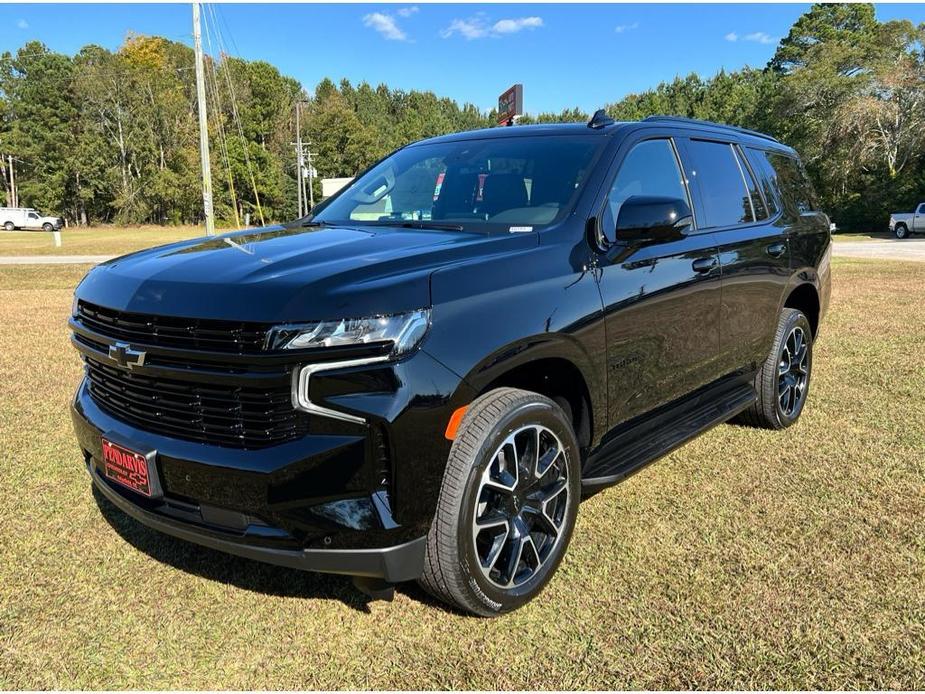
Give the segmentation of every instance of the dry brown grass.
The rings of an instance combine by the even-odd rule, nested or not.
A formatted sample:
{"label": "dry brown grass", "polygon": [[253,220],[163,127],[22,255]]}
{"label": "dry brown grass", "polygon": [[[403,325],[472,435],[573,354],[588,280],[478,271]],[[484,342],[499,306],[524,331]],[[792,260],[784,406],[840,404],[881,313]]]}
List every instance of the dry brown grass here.
{"label": "dry brown grass", "polygon": [[0,425],[4,456],[0,471],[0,688],[206,688],[638,688],[894,688],[925,688],[925,303],[921,299],[925,266],[892,262],[835,261],[833,303],[818,346],[809,406],[798,426],[780,434],[722,425],[626,482],[582,504],[577,532],[558,574],[538,601],[506,618],[486,621],[446,612],[409,585],[390,603],[364,603],[346,579],[299,573],[228,557],[150,532],[93,496],[71,430],[66,407],[81,373],[78,359],[68,346],[65,319],[81,268],[0,268]]}
{"label": "dry brown grass", "polygon": [[82,229],[73,227],[61,231],[62,247],[55,247],[52,234],[44,232],[10,232],[0,231],[0,255],[7,256],[38,255],[120,255],[141,249],[205,235],[204,227],[190,226],[168,227],[148,225],[127,227],[106,226]]}

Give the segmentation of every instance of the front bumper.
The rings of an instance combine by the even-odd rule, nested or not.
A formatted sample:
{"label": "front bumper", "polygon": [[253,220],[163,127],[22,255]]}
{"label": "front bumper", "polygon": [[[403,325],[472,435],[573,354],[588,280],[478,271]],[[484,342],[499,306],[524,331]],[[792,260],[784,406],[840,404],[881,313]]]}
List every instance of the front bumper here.
{"label": "front bumper", "polygon": [[[181,439],[144,430],[101,408],[91,395],[87,379],[79,385],[71,409],[75,433],[95,487],[118,508],[152,528],[180,538],[240,556],[291,567],[374,578],[395,582],[416,578],[422,572],[424,544],[435,507],[450,442],[442,437],[442,426],[457,403],[459,379],[423,352],[399,364],[374,367],[374,374],[388,368],[392,377],[378,376],[380,387],[369,389],[370,373],[337,373],[318,383],[319,390],[369,417],[366,425],[312,420],[306,436],[274,446],[249,450]],[[149,456],[154,497],[148,498],[102,476],[102,437]],[[356,378],[363,387],[356,392]]]}
{"label": "front bumper", "polygon": [[101,476],[94,462],[91,458],[86,465],[93,484],[107,499],[122,511],[150,528],[181,539],[234,555],[275,565],[319,572],[378,578],[393,583],[416,579],[423,571],[426,536],[393,547],[374,549],[331,550],[321,549],[283,549],[251,545],[197,528],[192,524],[171,519],[162,512],[145,510],[128,499],[129,492],[123,493]]}

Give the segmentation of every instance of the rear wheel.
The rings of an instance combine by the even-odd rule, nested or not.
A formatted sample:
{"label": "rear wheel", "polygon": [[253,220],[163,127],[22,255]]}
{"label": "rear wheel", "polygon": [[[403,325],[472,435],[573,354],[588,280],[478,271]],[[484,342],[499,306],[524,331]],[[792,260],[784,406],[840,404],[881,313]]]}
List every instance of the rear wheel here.
{"label": "rear wheel", "polygon": [[909,233],[908,229],[906,225],[899,223],[894,228],[894,234],[897,239],[903,240],[909,237]]}
{"label": "rear wheel", "polygon": [[463,419],[449,456],[436,514],[429,533],[424,574],[419,582],[427,591],[444,601],[479,616],[493,616],[514,610],[538,595],[553,575],[567,547],[574,525],[580,493],[580,476],[578,448],[570,420],[555,402],[536,393],[503,387],[490,392],[473,402]]}
{"label": "rear wheel", "polygon": [[743,423],[763,428],[780,429],[788,427],[799,418],[807,399],[812,367],[812,331],[808,320],[802,311],[786,307],[781,314],[773,348],[768,358],[756,376],[755,385],[758,396],[757,401],[737,418]]}
{"label": "rear wheel", "polygon": [[13,231],[15,230],[15,226],[13,222],[9,221],[8,221],[3,224],[5,230],[9,231]]}

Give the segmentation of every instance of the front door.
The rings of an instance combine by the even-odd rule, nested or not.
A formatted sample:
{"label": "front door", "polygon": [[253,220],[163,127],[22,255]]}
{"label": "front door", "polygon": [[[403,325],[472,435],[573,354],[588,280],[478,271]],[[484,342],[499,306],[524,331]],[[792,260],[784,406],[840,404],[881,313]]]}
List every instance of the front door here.
{"label": "front door", "polygon": [[918,233],[925,233],[925,203],[921,203],[918,207],[915,214],[913,222],[913,230]]}
{"label": "front door", "polygon": [[[599,283],[605,312],[610,427],[614,426],[697,389],[716,378],[714,363],[719,343],[720,272],[714,235],[692,228],[682,238],[658,243],[615,243],[600,261]],[[675,143],[668,137],[657,137],[624,144],[617,155],[612,181],[599,218],[602,231],[612,238],[621,205],[631,196],[658,196],[690,200],[687,183],[682,173]]]}

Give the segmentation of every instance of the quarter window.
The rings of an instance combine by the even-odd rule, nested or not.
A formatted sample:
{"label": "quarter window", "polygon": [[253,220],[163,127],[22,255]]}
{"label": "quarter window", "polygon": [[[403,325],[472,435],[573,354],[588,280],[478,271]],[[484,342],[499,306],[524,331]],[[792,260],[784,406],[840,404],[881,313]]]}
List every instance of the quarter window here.
{"label": "quarter window", "polygon": [[683,200],[689,204],[688,196],[679,164],[671,142],[666,139],[646,140],[634,146],[626,156],[622,163],[608,195],[603,217],[603,228],[608,235],[613,234],[621,206],[631,196],[650,196],[665,197]]}
{"label": "quarter window", "polygon": [[775,188],[779,189],[784,208],[790,218],[794,219],[803,214],[812,212],[815,208],[815,195],[808,177],[799,161],[792,157],[781,153],[761,150],[754,150],[759,158],[766,160],[766,165],[773,171]]}
{"label": "quarter window", "polygon": [[737,225],[754,221],[754,213],[750,196],[745,184],[743,172],[731,144],[697,140],[691,140],[689,147],[692,163],[691,175],[699,184],[703,206],[702,227],[717,227]]}

